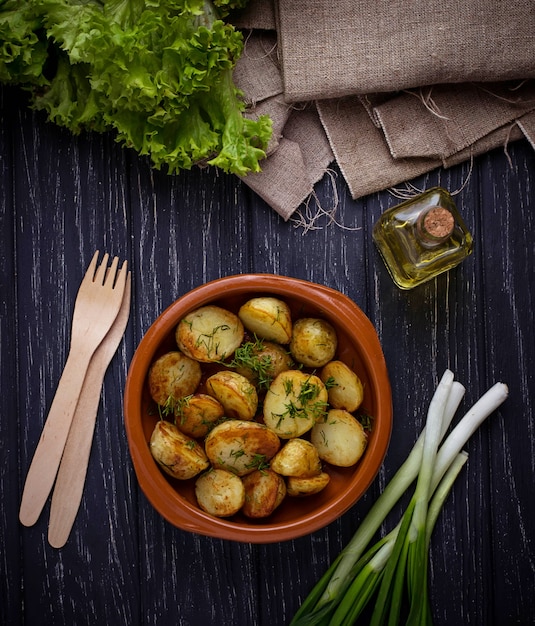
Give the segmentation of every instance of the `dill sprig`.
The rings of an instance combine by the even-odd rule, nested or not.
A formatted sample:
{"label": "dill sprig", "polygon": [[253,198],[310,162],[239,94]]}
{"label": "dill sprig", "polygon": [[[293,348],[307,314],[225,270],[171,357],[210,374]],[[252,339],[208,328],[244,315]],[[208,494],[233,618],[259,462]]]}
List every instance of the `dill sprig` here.
{"label": "dill sprig", "polygon": [[192,396],[190,395],[183,397],[179,398],[169,395],[164,404],[162,405],[158,405],[158,412],[161,420],[172,415],[175,419],[183,415],[183,408],[187,406]]}
{"label": "dill sprig", "polygon": [[294,380],[291,378],[284,380],[284,389],[286,396],[294,396],[295,400],[291,400],[285,405],[285,411],[277,415],[278,419],[277,426],[278,428],[285,418],[296,419],[309,419],[311,416],[315,422],[324,417],[327,411],[328,403],[320,400],[314,401],[319,395],[321,390],[320,386],[311,381],[311,375],[301,383],[299,389],[294,390]]}
{"label": "dill sprig", "polygon": [[228,367],[236,369],[244,369],[250,371],[259,389],[267,389],[273,380],[272,363],[272,359],[270,355],[261,353],[265,347],[263,341],[255,336],[254,341],[245,342],[235,350],[232,360],[226,364]]}
{"label": "dill sprig", "polygon": [[262,471],[268,469],[270,466],[265,454],[254,454],[252,460],[245,466],[249,469],[256,469]]}

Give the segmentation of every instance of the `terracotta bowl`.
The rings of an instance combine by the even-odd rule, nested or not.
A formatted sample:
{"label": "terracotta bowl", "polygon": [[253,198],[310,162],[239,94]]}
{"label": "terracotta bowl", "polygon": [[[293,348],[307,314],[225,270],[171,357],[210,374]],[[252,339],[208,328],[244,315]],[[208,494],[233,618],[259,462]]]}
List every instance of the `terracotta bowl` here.
{"label": "terracotta bowl", "polygon": [[[160,315],[140,342],[130,366],[125,389],[124,414],[127,437],[136,475],[142,490],[155,509],[172,524],[179,528],[198,534],[243,542],[268,543],[293,539],[321,529],[338,518],[359,500],[374,479],[383,461],[390,439],[392,423],[392,407],[390,386],[382,350],[374,328],[366,316],[349,298],[331,288],[296,279],[268,274],[252,274],[226,277],[198,287],[177,300]],[[163,353],[176,348],[174,332],[179,320],[190,311],[207,304],[217,304],[235,312],[247,299],[260,295],[273,295],[286,301],[290,306],[294,319],[305,316],[321,317],[329,321],[337,331],[339,347],[336,357],[352,367],[363,381],[365,389],[363,407],[374,419],[367,449],[360,461],[351,468],[325,467],[331,478],[329,485],[319,494],[302,498],[287,497],[280,507],[267,519],[258,522],[239,515],[229,519],[215,518],[205,513],[197,506],[194,493],[194,480],[180,481],[168,477],[158,468],[149,451],[148,441],[158,417],[147,389],[147,374],[151,363]]]}

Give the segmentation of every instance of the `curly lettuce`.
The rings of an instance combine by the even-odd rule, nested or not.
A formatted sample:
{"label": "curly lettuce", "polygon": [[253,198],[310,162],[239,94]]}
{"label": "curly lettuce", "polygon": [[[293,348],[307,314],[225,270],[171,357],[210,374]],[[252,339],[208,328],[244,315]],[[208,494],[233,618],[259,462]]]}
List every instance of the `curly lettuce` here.
{"label": "curly lettuce", "polygon": [[232,78],[233,67],[243,50],[243,35],[219,17],[244,2],[240,0],[219,0],[219,9],[209,0],[31,0],[27,2],[0,0],[0,81],[18,85],[32,92],[32,107],[46,112],[50,120],[77,133],[85,130],[104,131],[113,130],[119,142],[150,158],[155,168],[166,167],[170,173],[207,163],[240,176],[259,169],[271,131],[271,120],[264,116],[252,121],[243,115],[245,107]]}
{"label": "curly lettuce", "polygon": [[46,38],[43,32],[41,19],[29,2],[19,2],[0,0],[0,81],[6,84],[23,84],[40,85],[48,83],[43,74],[43,68],[48,56]]}

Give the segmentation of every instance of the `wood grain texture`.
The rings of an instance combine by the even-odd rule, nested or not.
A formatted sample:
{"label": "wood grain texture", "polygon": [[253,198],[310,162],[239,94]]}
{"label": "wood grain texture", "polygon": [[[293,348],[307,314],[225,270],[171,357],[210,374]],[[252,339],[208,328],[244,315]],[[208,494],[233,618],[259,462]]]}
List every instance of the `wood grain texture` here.
{"label": "wood grain texture", "polygon": [[[320,220],[319,228],[305,232],[280,218],[240,181],[207,168],[172,176],[150,169],[146,161],[117,145],[110,136],[83,135],[75,138],[28,110],[16,89],[0,90],[0,237],[1,278],[0,357],[2,372],[0,427],[0,568],[0,624],[107,624],[203,626],[208,625],[282,626],[287,623],[319,576],[346,543],[417,437],[433,388],[446,366],[467,386],[465,409],[498,379],[510,385],[510,398],[468,443],[469,460],[440,517],[433,538],[431,552],[432,599],[435,624],[493,626],[535,623],[535,538],[534,337],[535,152],[525,141],[480,157],[474,163],[432,173],[412,182],[422,189],[439,183],[453,191],[467,183],[455,199],[476,239],[474,253],[460,267],[412,291],[403,293],[394,286],[371,240],[371,228],[382,212],[399,201],[386,191],[353,202],[339,173],[318,183],[318,199],[326,210],[338,200],[337,219],[344,228]],[[275,545],[237,544],[181,532],[162,519],[139,490],[129,456],[122,415],[122,396],[128,365],[144,332],[164,309],[187,290],[221,276],[246,272],[272,272],[320,282],[346,293],[368,314],[380,336],[392,383],[395,417],[391,444],[381,471],[363,499],[340,519],[310,536]],[[133,278],[131,318],[124,339],[106,375],[82,503],[68,543],[59,551],[47,544],[48,505],[35,527],[23,528],[17,518],[23,482],[66,357],[73,303],[80,280],[95,248],[128,259]]]}

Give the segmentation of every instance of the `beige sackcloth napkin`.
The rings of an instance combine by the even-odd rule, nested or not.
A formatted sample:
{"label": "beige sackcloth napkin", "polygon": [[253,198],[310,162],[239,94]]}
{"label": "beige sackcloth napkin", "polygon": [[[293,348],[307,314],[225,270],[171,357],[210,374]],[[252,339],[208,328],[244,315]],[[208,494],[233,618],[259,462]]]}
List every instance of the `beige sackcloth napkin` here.
{"label": "beige sackcloth napkin", "polygon": [[[448,167],[525,136],[535,149],[535,6],[534,0],[451,0],[447,2],[435,0],[303,0],[250,0],[246,9],[232,17],[233,24],[244,32],[245,48],[233,75],[244,95],[251,118],[266,113],[273,119],[273,136],[260,173],[246,175],[242,180],[287,221],[315,196],[314,187],[335,160],[354,199],[407,182],[438,167]],[[319,207],[328,211],[337,207]]]}

